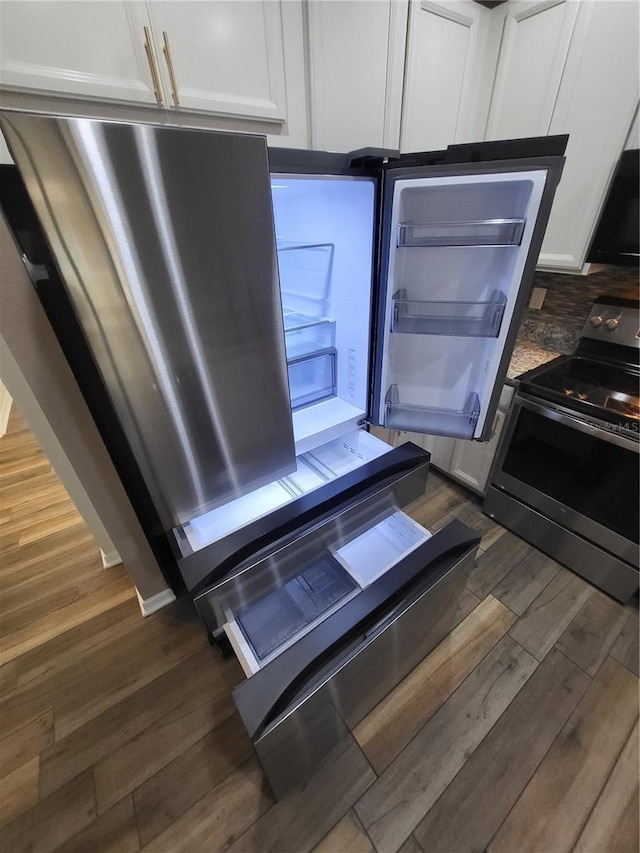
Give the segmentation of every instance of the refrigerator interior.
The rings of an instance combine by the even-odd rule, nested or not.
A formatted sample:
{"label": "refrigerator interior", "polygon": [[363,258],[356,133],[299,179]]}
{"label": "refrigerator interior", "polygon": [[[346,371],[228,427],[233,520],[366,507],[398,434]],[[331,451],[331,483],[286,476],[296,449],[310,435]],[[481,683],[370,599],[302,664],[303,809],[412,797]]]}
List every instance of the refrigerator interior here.
{"label": "refrigerator interior", "polygon": [[394,184],[384,316],[382,380],[378,421],[390,428],[470,439],[481,434],[515,304],[546,179],[545,170],[521,172],[396,180]]}
{"label": "refrigerator interior", "polygon": [[356,426],[368,411],[369,364],[375,216],[375,181],[363,178],[307,175],[272,175],[271,182],[294,433],[297,453],[308,450]]}
{"label": "refrigerator interior", "polygon": [[281,552],[269,555],[236,578],[224,582],[207,594],[246,674],[250,676],[266,665],[429,539],[431,534],[398,508],[388,495],[378,501],[375,507],[367,506],[357,509],[339,525],[329,526],[319,535],[317,531],[290,545]]}

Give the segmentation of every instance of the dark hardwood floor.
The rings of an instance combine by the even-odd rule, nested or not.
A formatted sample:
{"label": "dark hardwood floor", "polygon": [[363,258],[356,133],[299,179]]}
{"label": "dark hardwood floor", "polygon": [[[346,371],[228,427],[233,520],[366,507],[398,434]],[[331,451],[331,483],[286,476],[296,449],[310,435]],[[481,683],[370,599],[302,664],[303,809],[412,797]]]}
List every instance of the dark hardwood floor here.
{"label": "dark hardwood floor", "polygon": [[353,853],[460,853],[478,851],[497,853],[638,853],[638,605],[621,606],[482,515],[476,498],[434,473],[426,496],[408,509],[411,515],[432,530],[458,516],[483,534],[482,547],[459,606],[456,625],[448,637],[329,754],[313,779],[278,803],[272,802],[232,701],[231,689],[244,677],[236,660],[223,660],[210,647],[191,609],[181,603],[142,620],[131,584],[123,568],[102,569],[98,549],[16,410],[0,447],[0,851],[210,851]]}

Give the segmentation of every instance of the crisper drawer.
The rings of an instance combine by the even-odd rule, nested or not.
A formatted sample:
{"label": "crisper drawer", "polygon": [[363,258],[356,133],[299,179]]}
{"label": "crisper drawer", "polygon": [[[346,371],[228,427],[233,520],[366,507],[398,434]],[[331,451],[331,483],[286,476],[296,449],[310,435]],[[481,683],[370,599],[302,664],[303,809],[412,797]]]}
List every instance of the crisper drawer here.
{"label": "crisper drawer", "polygon": [[272,550],[198,597],[195,602],[205,623],[221,623],[248,677],[234,692],[235,701],[275,796],[280,797],[292,786],[310,776],[328,749],[365,716],[448,632],[459,595],[464,586],[466,564],[473,560],[479,539],[475,532],[456,520],[433,536],[401,511],[390,488],[358,502],[280,549]]}

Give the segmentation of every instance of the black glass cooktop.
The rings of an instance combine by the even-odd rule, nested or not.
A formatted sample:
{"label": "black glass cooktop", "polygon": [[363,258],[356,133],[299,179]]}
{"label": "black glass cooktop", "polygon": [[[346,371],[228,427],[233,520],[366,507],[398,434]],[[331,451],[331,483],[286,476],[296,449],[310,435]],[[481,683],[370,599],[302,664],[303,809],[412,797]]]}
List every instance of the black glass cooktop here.
{"label": "black glass cooktop", "polygon": [[614,422],[623,422],[636,433],[640,422],[640,389],[638,373],[623,366],[576,356],[570,356],[557,359],[527,374],[522,381],[523,390],[550,399],[572,409]]}

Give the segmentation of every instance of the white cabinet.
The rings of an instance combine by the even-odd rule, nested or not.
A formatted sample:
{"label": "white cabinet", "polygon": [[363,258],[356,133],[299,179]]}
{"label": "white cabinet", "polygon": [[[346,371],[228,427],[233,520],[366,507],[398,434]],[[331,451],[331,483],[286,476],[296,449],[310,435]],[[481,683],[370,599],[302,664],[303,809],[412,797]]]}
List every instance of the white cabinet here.
{"label": "white cabinet", "polygon": [[311,147],[324,150],[347,151],[369,146],[399,147],[399,137],[408,0],[311,0],[307,4],[311,138]]}
{"label": "white cabinet", "polygon": [[[548,134],[549,128],[579,6],[577,2],[565,0],[538,0],[540,1],[503,5],[503,33],[487,121],[486,139],[507,139]],[[491,21],[493,26],[500,23],[497,17]]]}
{"label": "white cabinet", "polygon": [[497,449],[501,433],[507,417],[514,391],[512,386],[505,385],[502,391],[498,408],[495,416],[490,440],[486,442],[477,442],[397,431],[386,437],[395,446],[410,440],[431,453],[431,464],[465,486],[482,495],[485,493],[491,468]]}
{"label": "white cabinet", "polygon": [[278,121],[286,120],[285,80],[280,3],[257,0],[216,0],[210,3],[199,0],[161,0],[147,4],[153,33],[165,102],[169,106]]}
{"label": "white cabinet", "polygon": [[[119,0],[1,0],[0,5],[0,85],[53,92],[61,94],[158,105],[174,110],[182,109],[283,124],[287,118],[282,5],[274,0],[164,0],[160,2],[123,2]],[[302,21],[297,36],[302,37]]]}
{"label": "white cabinet", "polygon": [[539,261],[541,266],[570,271],[581,271],[612,175],[630,129],[638,102],[638,23],[639,8],[637,3],[623,0],[610,0],[606,2],[581,2],[573,36],[549,129],[550,133],[569,133],[565,169],[554,203]]}
{"label": "white cabinet", "polygon": [[476,141],[484,130],[484,123],[478,113],[483,77],[482,69],[489,30],[490,14],[487,9],[469,0],[452,3],[445,3],[428,0],[412,0],[410,6],[402,116],[401,151],[437,150],[455,142]]}
{"label": "white cabinet", "polygon": [[1,0],[0,5],[0,84],[75,95],[151,103],[156,103],[153,81],[145,51],[144,26],[148,23],[145,3],[117,0],[97,0],[93,2],[54,0]]}

